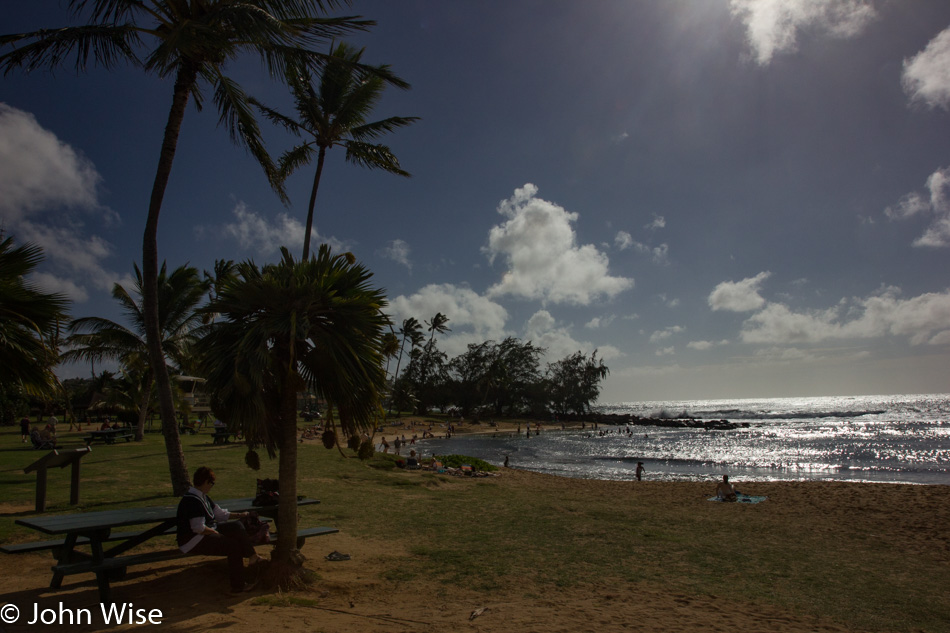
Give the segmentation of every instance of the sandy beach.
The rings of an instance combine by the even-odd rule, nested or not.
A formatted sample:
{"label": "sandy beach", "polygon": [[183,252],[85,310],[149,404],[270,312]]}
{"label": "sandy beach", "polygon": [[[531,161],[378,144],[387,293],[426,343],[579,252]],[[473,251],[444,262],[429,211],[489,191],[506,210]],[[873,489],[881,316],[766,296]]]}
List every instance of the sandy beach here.
{"label": "sandy beach", "polygon": [[[403,537],[379,539],[350,533],[343,524],[341,534],[309,541],[303,551],[319,579],[308,589],[280,594],[261,590],[233,597],[226,593],[226,564],[222,561],[179,560],[130,571],[128,579],[113,584],[116,601],[162,611],[161,630],[186,632],[224,629],[238,633],[277,630],[293,632],[360,633],[406,631],[552,632],[655,631],[659,632],[740,631],[850,631],[849,623],[816,617],[799,608],[734,594],[728,571],[724,570],[720,594],[699,594],[649,582],[611,577],[562,589],[528,575],[507,579],[505,584],[491,591],[420,575],[403,578],[382,571],[396,569],[413,559],[413,547],[426,538],[424,530],[406,529]],[[667,521],[670,511],[714,522],[726,517],[748,525],[760,547],[781,547],[770,541],[791,524],[809,537],[833,541],[841,536],[851,543],[856,532],[868,548],[899,551],[904,558],[926,560],[950,572],[950,487],[825,483],[779,483],[754,485],[747,492],[770,497],[764,504],[743,507],[706,501],[710,485],[697,483],[617,482],[565,479],[516,470],[504,470],[490,481],[502,496],[509,490],[529,491],[570,504],[572,499],[611,497],[630,499],[637,513],[652,513],[651,521]],[[95,609],[92,625],[46,626],[41,630],[95,631],[140,629],[141,625],[102,626],[93,577],[68,577],[62,591],[48,591],[50,558],[44,554],[1,557],[0,600],[26,608],[38,603],[42,608]],[[350,561],[328,562],[323,556],[333,550],[350,554]],[[649,559],[646,543],[632,541],[630,547],[638,556]],[[6,633],[34,630],[16,623],[1,630]],[[28,509],[2,507],[5,516]],[[420,473],[399,473],[393,477],[419,477]],[[690,574],[690,562],[683,560],[683,573]],[[457,517],[462,523],[474,517]]]}

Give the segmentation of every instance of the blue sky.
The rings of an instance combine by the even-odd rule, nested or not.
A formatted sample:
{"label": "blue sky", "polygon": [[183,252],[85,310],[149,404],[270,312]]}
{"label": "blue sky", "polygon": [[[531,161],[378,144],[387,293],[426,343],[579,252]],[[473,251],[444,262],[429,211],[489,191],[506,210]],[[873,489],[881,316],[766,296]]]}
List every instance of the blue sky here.
{"label": "blue sky", "polygon": [[[350,10],[379,24],[350,41],[366,47],[364,62],[389,64],[413,89],[387,91],[376,116],[419,116],[423,120],[386,138],[411,180],[346,164],[339,149],[330,152],[316,207],[315,239],[354,252],[388,293],[393,320],[446,313],[452,331],[439,340],[451,357],[473,342],[515,336],[548,348],[548,361],[595,348],[611,370],[601,401],[950,392],[950,4],[933,0],[855,0],[501,1],[356,1]],[[12,73],[0,79],[0,216],[4,232],[43,245],[47,258],[35,282],[73,297],[72,315],[120,318],[107,293],[115,281],[126,283],[140,254],[147,202],[171,96],[171,83],[123,67],[113,71]],[[216,258],[275,262],[281,244],[300,254],[312,170],[303,170],[289,182],[290,208],[279,203],[250,156],[232,144],[211,108],[188,110],[161,217],[158,247],[163,260],[210,270]],[[5,7],[0,30],[8,34],[68,23],[63,3],[44,0]],[[289,109],[288,93],[250,60],[228,70],[267,105]],[[294,140],[268,128],[268,147],[277,155]],[[64,372],[86,375],[88,367],[72,367]]]}

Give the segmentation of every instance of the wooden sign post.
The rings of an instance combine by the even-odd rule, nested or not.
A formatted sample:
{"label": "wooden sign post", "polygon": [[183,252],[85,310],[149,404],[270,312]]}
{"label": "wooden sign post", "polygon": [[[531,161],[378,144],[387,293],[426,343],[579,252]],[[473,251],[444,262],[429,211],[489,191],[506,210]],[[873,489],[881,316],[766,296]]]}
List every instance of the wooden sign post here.
{"label": "wooden sign post", "polygon": [[70,501],[70,505],[77,505],[79,501],[80,479],[80,459],[91,451],[90,447],[68,450],[53,450],[24,469],[24,473],[28,474],[33,471],[37,472],[36,495],[36,512],[43,512],[46,506],[47,472],[49,468],[71,466]]}

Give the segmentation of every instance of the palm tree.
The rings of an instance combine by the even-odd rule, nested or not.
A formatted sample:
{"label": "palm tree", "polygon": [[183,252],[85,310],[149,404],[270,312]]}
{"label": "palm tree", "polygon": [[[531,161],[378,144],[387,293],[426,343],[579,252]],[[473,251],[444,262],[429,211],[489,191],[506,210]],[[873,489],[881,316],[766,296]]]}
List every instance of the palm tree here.
{"label": "palm tree", "polygon": [[[342,431],[349,436],[371,428],[379,408],[379,395],[385,386],[381,349],[388,321],[380,310],[386,304],[383,292],[368,285],[371,274],[348,254],[332,256],[329,247],[323,244],[314,257],[296,263],[285,247],[279,264],[259,268],[249,261],[238,265],[236,278],[225,283],[216,299],[204,309],[220,317],[204,328],[204,335],[195,347],[217,409],[231,425],[243,428],[250,447],[264,446],[271,457],[279,453],[280,496],[292,499],[296,497],[297,444],[296,393],[308,388],[327,401],[329,424],[334,424],[332,413],[336,409]],[[273,559],[284,572],[296,559],[297,507],[293,504],[281,504],[278,510],[279,536]]]}
{"label": "palm tree", "polygon": [[[280,159],[278,175],[281,181],[302,166],[310,163],[316,151],[317,163],[309,203],[302,259],[308,259],[315,204],[327,151],[334,146],[346,147],[346,160],[368,168],[376,168],[405,177],[411,176],[400,167],[399,161],[387,146],[370,142],[387,133],[416,121],[419,117],[393,117],[370,123],[366,119],[380,99],[384,88],[383,76],[388,74],[389,66],[377,66],[372,69],[376,74],[369,73],[359,65],[364,49],[357,50],[341,42],[332,52],[320,78],[318,91],[314,89],[312,75],[306,70],[292,72],[287,81],[294,99],[298,120],[294,120],[259,103],[255,103],[267,118],[297,135],[305,135],[308,140],[286,152]],[[397,84],[407,89],[409,84]]]}
{"label": "palm tree", "polygon": [[[186,107],[190,97],[201,110],[204,86],[213,87],[213,100],[221,121],[229,127],[232,139],[244,144],[271,176],[274,172],[246,94],[236,82],[225,74],[225,66],[246,53],[257,54],[273,75],[285,76],[288,65],[298,68],[321,64],[327,56],[310,50],[310,46],[345,33],[364,29],[374,23],[350,17],[330,18],[313,16],[341,3],[328,0],[69,0],[69,8],[80,20],[88,12],[88,24],[0,37],[0,46],[20,45],[0,58],[5,74],[16,68],[58,68],[74,55],[76,70],[84,70],[92,57],[93,63],[111,68],[124,60],[164,79],[175,77],[171,103],[150,198],[143,238],[143,309],[149,360],[155,378],[174,494],[183,494],[190,484],[177,429],[171,386],[164,360],[159,320],[157,228],[163,199],[170,175]],[[272,177],[279,194],[283,192]]]}
{"label": "palm tree", "polygon": [[12,236],[3,240],[0,234],[0,384],[10,385],[18,384],[30,395],[45,396],[51,391],[61,388],[52,370],[58,361],[58,352],[54,340],[61,324],[67,317],[68,300],[62,295],[45,293],[24,279],[42,260],[42,250],[33,244],[24,244],[15,248]]}
{"label": "palm tree", "polygon": [[[418,320],[413,317],[409,317],[403,321],[402,326],[399,330],[399,333],[402,337],[402,342],[397,359],[397,364],[393,379],[394,391],[395,392],[397,382],[405,345],[408,339],[411,345],[410,352],[418,345],[422,343],[423,338],[422,333],[422,327]],[[392,407],[396,397],[392,397],[390,401],[389,413],[392,413]]]}
{"label": "palm tree", "polygon": [[[134,296],[118,283],[113,286],[112,294],[130,323],[130,328],[101,317],[87,317],[74,320],[69,327],[72,333],[68,340],[71,349],[63,354],[64,360],[99,360],[106,358],[120,361],[131,373],[140,374],[144,372],[143,383],[148,386],[140,402],[140,414],[135,436],[137,441],[143,439],[146,411],[151,392],[156,380],[148,362],[148,345],[146,339],[146,317],[144,307],[143,275],[136,264]],[[200,324],[201,316],[195,311],[208,290],[209,282],[201,280],[196,268],[185,265],[178,267],[168,276],[164,262],[158,275],[158,288],[159,326],[164,367],[167,358],[180,369],[187,357],[195,327]]]}
{"label": "palm tree", "polygon": [[441,334],[451,330],[446,325],[449,320],[447,316],[438,311],[431,321],[424,321],[430,334],[430,343],[434,342],[434,337],[437,332]]}

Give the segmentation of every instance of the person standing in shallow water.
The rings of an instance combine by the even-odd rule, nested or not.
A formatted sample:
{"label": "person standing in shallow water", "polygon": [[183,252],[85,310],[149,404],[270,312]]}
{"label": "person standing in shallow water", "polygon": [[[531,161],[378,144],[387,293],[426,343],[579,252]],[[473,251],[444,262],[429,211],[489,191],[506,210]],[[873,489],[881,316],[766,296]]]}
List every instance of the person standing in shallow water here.
{"label": "person standing in shallow water", "polygon": [[638,462],[636,470],[636,479],[639,481],[643,480],[642,479],[642,475],[645,471],[645,469],[643,465],[643,462]]}

